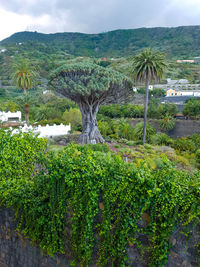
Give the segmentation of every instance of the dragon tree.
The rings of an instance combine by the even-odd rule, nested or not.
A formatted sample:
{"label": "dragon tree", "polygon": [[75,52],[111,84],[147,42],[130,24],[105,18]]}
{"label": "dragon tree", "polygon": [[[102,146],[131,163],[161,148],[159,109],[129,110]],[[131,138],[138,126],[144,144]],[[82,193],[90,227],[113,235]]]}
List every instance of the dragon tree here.
{"label": "dragon tree", "polygon": [[103,143],[104,139],[98,129],[97,124],[97,120],[96,118],[100,105],[112,103],[122,103],[128,100],[132,95],[132,81],[124,75],[113,70],[90,63],[73,63],[75,64],[64,65],[54,71],[50,77],[48,85],[49,88],[55,90],[58,94],[73,100],[79,106],[82,116],[82,126],[83,130],[80,139],[80,143],[84,144],[91,143]]}

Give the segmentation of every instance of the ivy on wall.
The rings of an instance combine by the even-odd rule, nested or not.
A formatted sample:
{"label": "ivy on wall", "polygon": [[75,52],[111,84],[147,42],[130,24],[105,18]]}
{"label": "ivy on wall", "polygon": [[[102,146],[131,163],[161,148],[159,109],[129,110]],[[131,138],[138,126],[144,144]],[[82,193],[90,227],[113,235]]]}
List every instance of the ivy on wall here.
{"label": "ivy on wall", "polygon": [[[162,162],[157,169],[149,169],[144,160],[137,164],[124,162],[122,158],[109,152],[105,153],[96,146],[94,151],[91,146],[81,146],[73,144],[68,145],[63,151],[56,154],[49,152],[44,152],[47,144],[45,140],[35,138],[30,134],[12,136],[2,131],[0,135],[1,150],[0,155],[0,202],[2,206],[12,207],[16,212],[16,217],[18,221],[18,227],[24,235],[39,243],[42,249],[50,255],[57,253],[69,253],[74,260],[71,264],[75,263],[81,266],[89,266],[94,253],[94,248],[97,255],[98,261],[101,266],[128,266],[127,247],[133,245],[147,251],[149,258],[149,266],[163,266],[167,261],[170,248],[169,237],[180,223],[187,225],[191,222],[195,224],[199,221],[200,209],[199,203],[200,199],[200,172],[191,173],[180,171],[169,161],[163,155]],[[137,238],[139,233],[147,234],[149,246],[144,248]],[[141,220],[145,221],[145,225],[141,226]]]}

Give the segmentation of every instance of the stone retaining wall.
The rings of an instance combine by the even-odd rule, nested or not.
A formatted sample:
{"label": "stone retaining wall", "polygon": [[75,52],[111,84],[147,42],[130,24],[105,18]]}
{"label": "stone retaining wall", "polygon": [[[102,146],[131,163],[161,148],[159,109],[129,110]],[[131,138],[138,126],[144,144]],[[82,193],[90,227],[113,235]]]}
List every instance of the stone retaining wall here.
{"label": "stone retaining wall", "polygon": [[[70,261],[73,259],[68,255],[55,255],[53,258],[43,255],[38,245],[36,244],[32,245],[30,241],[22,236],[19,232],[15,231],[16,227],[16,223],[14,221],[14,214],[12,210],[4,208],[0,208],[0,267],[65,267],[70,266]],[[191,238],[186,238],[185,236],[180,234],[180,227],[175,231],[171,237],[172,246],[168,260],[168,262],[164,267],[198,267],[198,259],[197,248],[194,246],[200,242],[200,237],[199,232],[200,228],[199,226],[194,230],[193,230]],[[135,267],[144,267],[148,266],[148,256],[141,256],[139,249],[131,245],[127,250],[127,253],[130,260],[130,266]],[[148,237],[144,235],[140,235],[139,238],[144,245],[149,245]],[[96,266],[95,261],[89,266],[91,267]],[[94,254],[94,259],[97,257]]]}
{"label": "stone retaining wall", "polygon": [[[185,136],[189,136],[196,133],[196,134],[200,134],[200,120],[185,120],[177,119],[176,122],[175,126],[172,130],[167,132],[167,134],[173,138],[176,138]],[[149,119],[148,122],[153,125],[157,132],[160,131],[162,131],[159,126],[159,120],[151,119]],[[142,119],[131,119],[130,122],[133,127],[138,123],[144,120]]]}

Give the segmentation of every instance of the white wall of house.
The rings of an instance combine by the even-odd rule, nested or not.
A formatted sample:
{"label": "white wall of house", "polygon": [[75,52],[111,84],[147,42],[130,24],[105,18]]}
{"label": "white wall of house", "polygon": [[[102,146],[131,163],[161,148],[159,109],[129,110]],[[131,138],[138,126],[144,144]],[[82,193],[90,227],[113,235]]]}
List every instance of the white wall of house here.
{"label": "white wall of house", "polygon": [[181,91],[181,95],[184,96],[193,96],[194,94],[194,92],[192,91]]}
{"label": "white wall of house", "polygon": [[183,90],[177,90],[169,89],[168,91],[167,89],[166,96],[193,96],[200,97],[200,90],[187,90],[189,91]]}
{"label": "white wall of house", "polygon": [[11,111],[7,112],[0,112],[0,121],[4,122],[9,121],[21,121],[21,113],[20,111],[14,112],[10,112]]}
{"label": "white wall of house", "polygon": [[[18,134],[21,131],[23,133],[31,131],[32,132],[36,135],[37,133],[39,138],[48,138],[52,136],[57,136],[69,134],[69,133],[71,129],[71,125],[62,125],[64,124],[56,125],[55,124],[52,126],[47,125],[45,126],[41,126],[41,125],[33,127],[34,126],[30,126],[24,125],[24,127],[20,127],[19,129],[15,129],[11,132],[14,134]],[[12,127],[9,128],[12,130]]]}
{"label": "white wall of house", "polygon": [[194,90],[194,96],[200,97],[200,91],[196,91],[196,93]]}

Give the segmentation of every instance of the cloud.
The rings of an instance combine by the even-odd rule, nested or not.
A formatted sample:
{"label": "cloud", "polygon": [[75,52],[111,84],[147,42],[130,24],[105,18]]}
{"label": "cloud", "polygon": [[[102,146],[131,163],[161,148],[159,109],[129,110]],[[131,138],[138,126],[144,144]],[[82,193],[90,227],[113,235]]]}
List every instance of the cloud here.
{"label": "cloud", "polygon": [[[7,36],[9,35],[12,29],[13,29],[12,33],[26,29],[31,30],[35,30],[46,33],[51,32],[76,31],[90,33],[95,33],[118,29],[145,27],[168,26],[190,25],[199,24],[200,8],[199,0],[150,0],[91,0],[12,0],[0,0],[2,14],[0,20],[5,26],[8,19],[13,21],[13,23],[10,22],[8,26]],[[0,34],[0,39],[7,33],[4,29],[4,34]]]}

